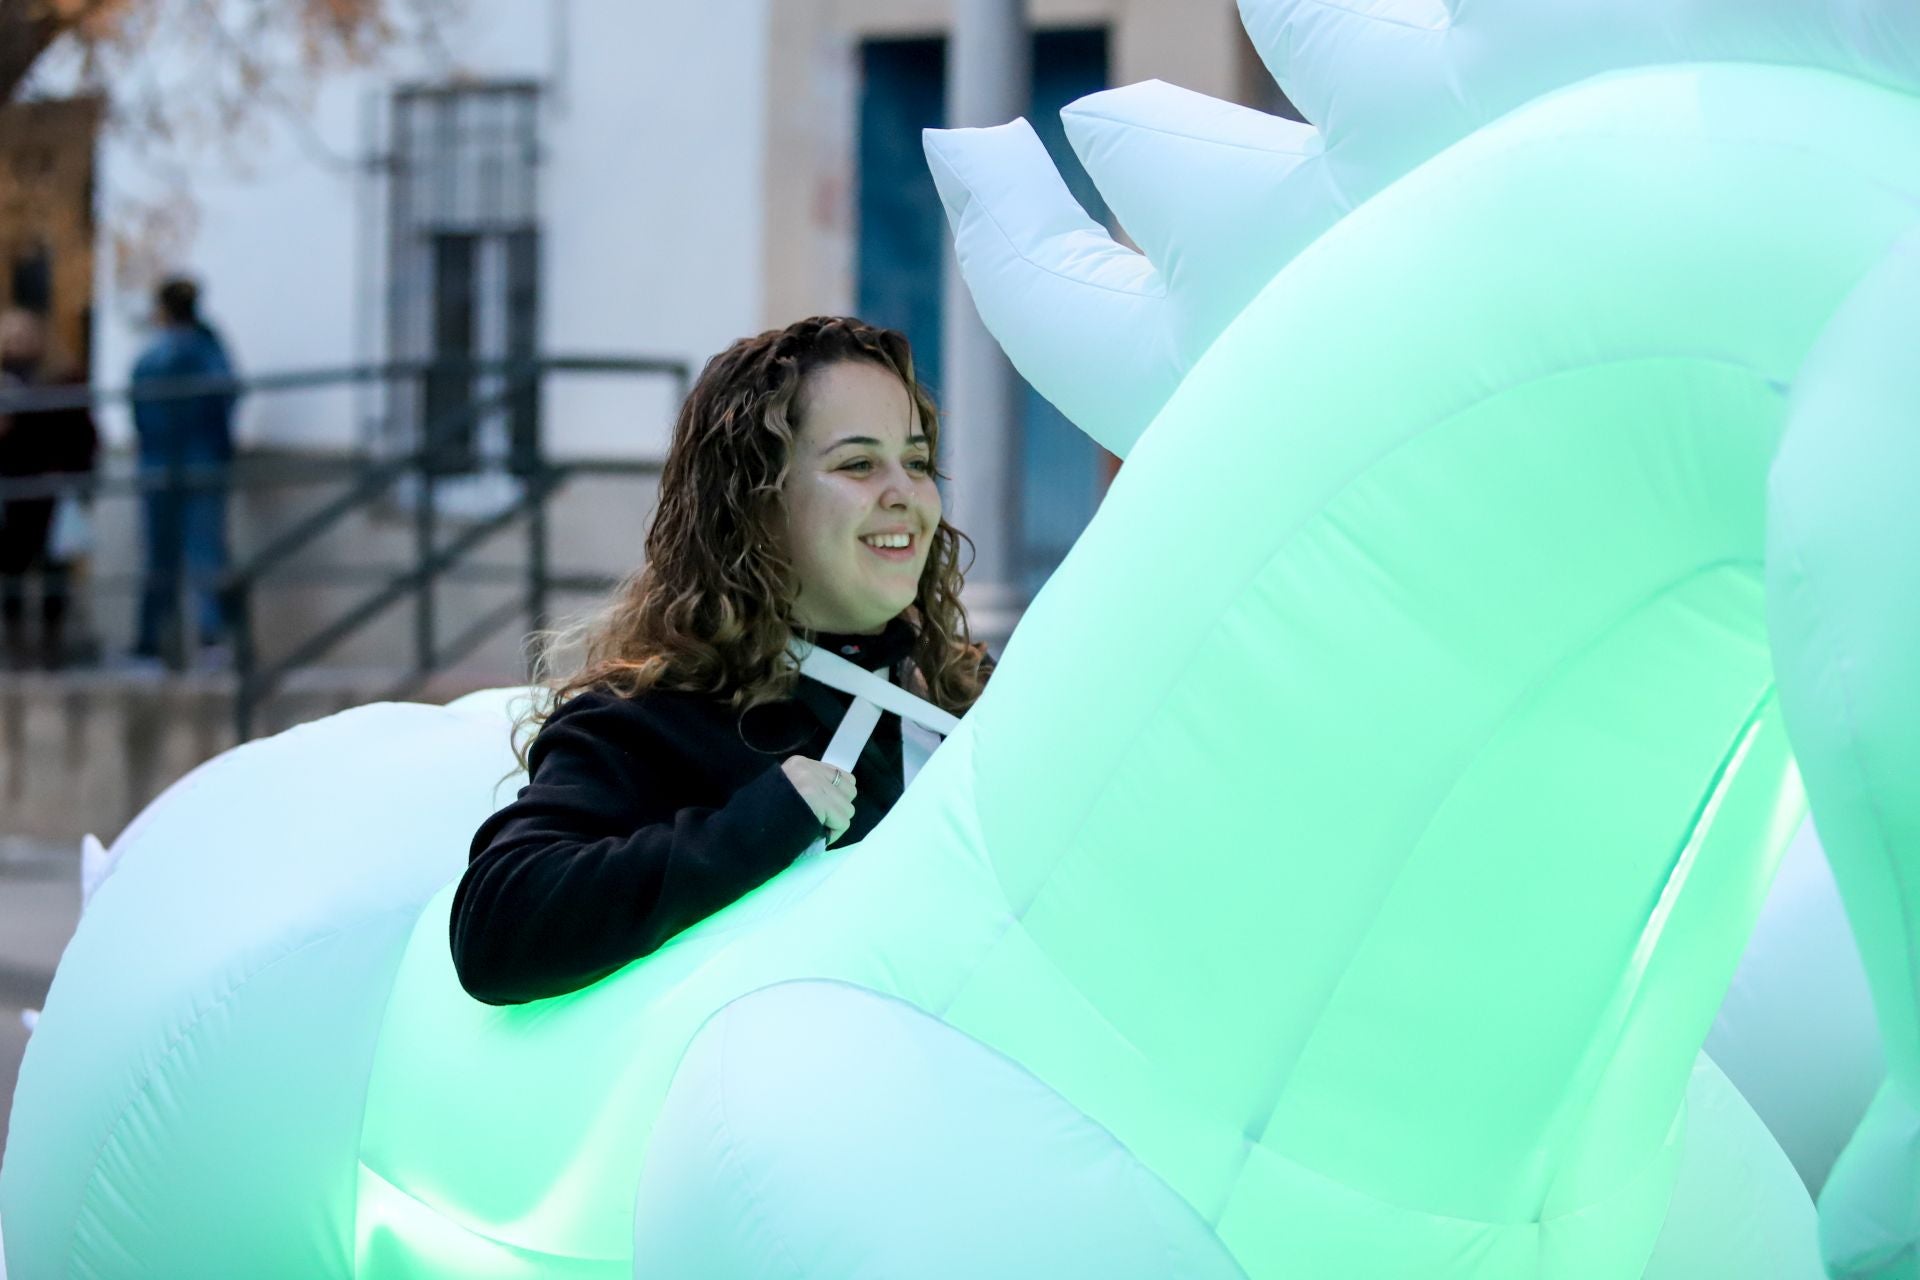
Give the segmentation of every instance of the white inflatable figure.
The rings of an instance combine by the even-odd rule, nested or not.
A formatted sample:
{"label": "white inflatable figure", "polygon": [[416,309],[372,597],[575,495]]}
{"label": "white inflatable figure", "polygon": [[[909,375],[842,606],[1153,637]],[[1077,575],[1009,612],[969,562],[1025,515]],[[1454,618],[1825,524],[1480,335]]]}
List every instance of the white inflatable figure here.
{"label": "white inflatable figure", "polygon": [[1027,124],[940,134],[927,148],[977,306],[1024,376],[1103,446],[1123,456],[1210,344],[1280,269],[1361,203],[1426,160],[1518,106],[1611,70],[1706,62],[1789,63],[1911,89],[1919,72],[1909,9],[1897,0],[1548,0],[1457,0],[1240,0],[1245,27],[1268,68],[1311,125],[1292,122],[1153,80],[1089,96],[1061,113],[1072,147],[1141,253],[1125,248],[1085,216]]}
{"label": "white inflatable figure", "polygon": [[[97,889],[111,869],[112,860],[108,852],[95,835],[88,834],[82,837],[79,871],[81,907],[83,911]],[[21,1009],[19,1016],[21,1024],[30,1034],[37,1026],[40,1010],[33,1008]]]}
{"label": "white inflatable figure", "polygon": [[96,836],[90,833],[83,837],[81,844],[80,873],[82,911],[91,900],[94,894],[110,873],[114,862],[113,856]]}
{"label": "white inflatable figure", "polygon": [[[866,841],[807,860],[644,960],[573,996],[501,1010],[465,998],[447,955],[448,901],[470,836],[511,772],[501,694],[448,708],[368,707],[245,747],[196,772],[136,822],[64,958],[23,1068],[0,1185],[15,1274],[464,1276],[1337,1277],[1347,1280],[1913,1279],[1920,1267],[1920,898],[1920,590],[1920,440],[1920,7],[1909,0],[1244,0],[1246,25],[1311,129],[1151,85],[1096,96],[1070,110],[1072,139],[1143,255],[1079,216],[1026,125],[930,136],[927,146],[980,310],[1031,379],[1128,462],[1088,530],[1029,610],[987,689]],[[1846,948],[1767,898],[1810,798],[1871,998],[1886,1074],[1850,1138],[1851,1106],[1768,1088],[1742,1047],[1779,1043],[1772,947],[1811,947],[1836,975]],[[1700,1049],[1714,1032],[1798,1160]],[[1858,1062],[1860,1028],[1826,1021],[1840,1060]],[[1814,1214],[1808,1174],[1842,1142]]]}
{"label": "white inflatable figure", "polygon": [[[1522,0],[1243,0],[1241,10],[1261,56],[1312,125],[1292,124],[1156,82],[1093,95],[1063,112],[1072,145],[1141,252],[1129,251],[1084,217],[1025,124],[930,135],[928,148],[978,307],[1023,373],[1105,446],[1124,455],[1224,329],[1283,266],[1376,193],[1509,110],[1592,76],[1628,68],[1750,62],[1814,67],[1911,94],[1920,82],[1920,6],[1834,0],[1526,3]],[[1809,1190],[1816,1193],[1886,1074],[1859,956],[1810,826],[1786,863],[1708,1042],[1762,1109]],[[1920,1205],[1913,1170],[1882,1163],[1868,1178],[1891,1212],[1829,1233],[1858,1275],[1920,1274],[1909,1243]],[[1826,386],[1796,397],[1807,440],[1858,406],[1862,421],[1912,420],[1915,386],[1881,376],[1850,406]],[[1912,918],[1912,895],[1867,887],[1915,852],[1882,836],[1851,869],[1856,914],[1888,938],[1912,936],[1912,925],[1881,921],[1861,904],[1878,897]],[[1890,255],[1847,310],[1887,327],[1891,282],[1916,278],[1913,250]],[[1800,488],[1833,490],[1889,458],[1912,459],[1914,442],[1884,437]],[[1823,645],[1830,706],[1847,645],[1871,652],[1889,641],[1829,626]],[[1906,1034],[1914,1023],[1912,982],[1885,972],[1880,1009]],[[1833,785],[1829,802],[1850,816],[1875,811],[1869,786]],[[1907,1086],[1882,1097],[1899,1133],[1913,1133],[1911,1067]],[[1844,313],[1807,366],[1845,362]],[[1914,551],[1912,529],[1855,521],[1874,531],[1853,541],[1856,556],[1875,535]],[[1373,335],[1381,377],[1400,364],[1390,344],[1419,337],[1396,330]],[[1858,733],[1854,753],[1898,757],[1900,737]],[[1721,105],[1707,92],[1674,97],[1677,120]],[[1882,609],[1881,637],[1911,634],[1912,614]],[[1910,200],[1888,210],[1895,228],[1913,225]],[[1576,254],[1583,231],[1571,222],[1554,230]],[[1588,190],[1605,176],[1568,174],[1569,190]],[[1912,581],[1876,588],[1912,600]],[[1788,392],[1792,370],[1783,364],[1774,389]],[[1774,264],[1758,256],[1749,270],[1764,275]],[[1872,689],[1902,689],[1883,673]],[[1850,357],[1886,364],[1886,351]],[[1276,345],[1274,359],[1304,358]],[[1757,125],[1745,145],[1765,145]],[[1840,592],[1821,603],[1837,614]]]}

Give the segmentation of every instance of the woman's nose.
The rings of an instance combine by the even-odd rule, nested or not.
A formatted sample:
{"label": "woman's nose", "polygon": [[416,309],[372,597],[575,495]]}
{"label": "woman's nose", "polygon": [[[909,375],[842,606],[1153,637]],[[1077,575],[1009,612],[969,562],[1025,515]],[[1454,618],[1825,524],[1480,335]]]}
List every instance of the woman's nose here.
{"label": "woman's nose", "polygon": [[881,500],[883,505],[892,508],[904,508],[910,503],[912,492],[912,479],[903,467],[895,466],[888,469]]}

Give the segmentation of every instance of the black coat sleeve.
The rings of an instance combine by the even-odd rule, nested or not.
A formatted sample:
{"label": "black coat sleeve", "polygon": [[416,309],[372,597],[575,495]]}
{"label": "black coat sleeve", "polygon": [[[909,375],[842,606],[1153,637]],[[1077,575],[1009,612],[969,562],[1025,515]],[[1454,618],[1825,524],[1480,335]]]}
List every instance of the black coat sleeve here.
{"label": "black coat sleeve", "polygon": [[668,724],[638,702],[590,692],[566,703],[544,725],[530,749],[530,780],[516,800],[484,823],[474,838],[469,865],[454,896],[450,926],[453,958],[461,983],[471,995],[489,1004],[515,1004],[581,989],[652,952],[680,931],[738,899],[786,867],[820,834],[820,823],[775,762],[715,807],[683,807],[690,783],[683,749],[673,744]]}

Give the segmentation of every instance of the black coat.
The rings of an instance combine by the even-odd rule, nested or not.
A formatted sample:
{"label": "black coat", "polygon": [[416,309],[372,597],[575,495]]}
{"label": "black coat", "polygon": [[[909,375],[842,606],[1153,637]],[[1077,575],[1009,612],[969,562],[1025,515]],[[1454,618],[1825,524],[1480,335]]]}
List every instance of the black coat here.
{"label": "black coat", "polygon": [[[0,416],[0,477],[35,477],[53,474],[84,474],[94,470],[98,449],[98,432],[91,412],[85,405],[67,408],[28,410]],[[42,390],[65,387],[80,388],[85,384],[39,377],[21,378],[10,371],[0,379],[0,386],[8,390]],[[29,499],[50,503],[51,499]]]}
{"label": "black coat", "polygon": [[[823,833],[818,820],[779,767],[790,754],[820,758],[850,701],[849,696],[802,677],[794,697],[735,714],[721,699],[657,689],[631,699],[594,691],[573,697],[549,716],[529,748],[530,780],[515,800],[480,826],[451,908],[451,948],[460,981],[471,995],[492,1005],[521,1003],[579,990],[659,948],[677,933],[735,901],[782,870]],[[899,719],[885,714],[857,763],[855,815],[841,844],[864,838],[898,799],[903,786]],[[893,666],[906,655],[914,637],[909,625],[896,621],[881,637],[819,636],[816,641],[871,670]]]}

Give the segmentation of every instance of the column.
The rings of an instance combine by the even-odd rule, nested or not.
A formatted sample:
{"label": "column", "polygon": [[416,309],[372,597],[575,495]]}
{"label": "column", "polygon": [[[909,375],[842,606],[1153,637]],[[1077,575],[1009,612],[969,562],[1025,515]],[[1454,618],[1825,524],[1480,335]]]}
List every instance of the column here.
{"label": "column", "polygon": [[[1018,578],[1020,439],[1023,384],[977,314],[949,244],[943,293],[942,411],[948,434],[943,446],[944,466],[952,478],[948,498],[950,520],[974,540],[976,552],[964,595],[975,637],[1000,647],[1026,603]],[[1025,0],[955,0],[947,73],[947,117],[950,128],[1004,124],[1027,111],[1031,85],[1030,42]]]}

